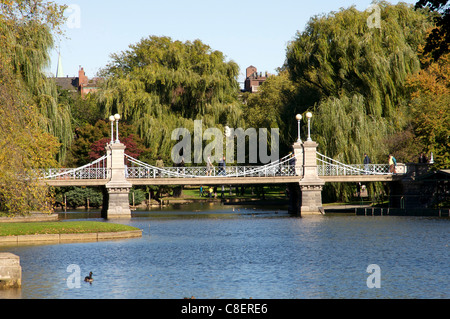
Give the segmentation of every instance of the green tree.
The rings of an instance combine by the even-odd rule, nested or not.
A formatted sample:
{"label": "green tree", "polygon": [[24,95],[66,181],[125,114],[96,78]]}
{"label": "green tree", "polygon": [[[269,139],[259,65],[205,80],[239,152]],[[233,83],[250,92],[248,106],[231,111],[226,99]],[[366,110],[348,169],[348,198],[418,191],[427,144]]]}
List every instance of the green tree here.
{"label": "green tree", "polygon": [[58,98],[58,102],[63,105],[68,105],[70,109],[70,115],[72,123],[72,127],[76,129],[83,126],[87,124],[95,125],[98,120],[104,118],[97,100],[93,92],[81,98],[81,94],[73,93],[58,86],[57,85]]}
{"label": "green tree", "polygon": [[412,101],[413,117],[413,123],[415,127],[416,134],[416,138],[421,144],[425,146],[425,152],[434,154],[434,159],[437,168],[444,169],[450,168],[450,94],[437,96],[427,95]]}
{"label": "green tree", "polygon": [[51,198],[46,187],[39,181],[38,169],[57,166],[54,158],[59,145],[54,137],[43,130],[37,123],[41,116],[36,108],[29,104],[29,99],[16,76],[12,75],[0,55],[0,211],[6,211],[9,215],[24,214],[32,210],[38,210],[46,212],[50,211]]}
{"label": "green tree", "polygon": [[[380,28],[370,28],[367,22],[370,13],[358,11],[354,7],[311,18],[304,32],[298,33],[293,41],[288,45],[285,68],[300,89],[306,82],[317,90],[317,99],[307,106],[315,113],[312,122],[312,131],[313,139],[319,141],[319,152],[347,163],[362,163],[364,153],[369,153],[373,162],[385,163],[388,150],[382,146],[386,137],[403,130],[409,125],[410,113],[408,106],[409,90],[404,84],[408,76],[420,70],[421,66],[418,52],[419,46],[425,44],[426,32],[432,26],[431,15],[427,10],[416,10],[410,5],[402,3],[393,6],[384,1],[375,3],[380,7]],[[350,189],[343,187],[335,190],[340,198],[347,198],[351,193]]]}
{"label": "green tree", "polygon": [[409,77],[406,86],[412,90],[410,105],[411,111],[411,123],[414,134],[414,143],[421,146],[420,151],[424,151],[430,155],[431,151],[434,155],[435,167],[439,169],[450,168],[450,54],[448,53],[443,55],[436,61],[428,59],[429,54],[425,54],[423,60],[426,67],[419,72]]}
{"label": "green tree", "polygon": [[297,123],[294,116],[298,113],[304,113],[309,106],[308,102],[317,98],[317,91],[306,83],[300,87],[290,79],[289,71],[284,70],[280,70],[279,74],[271,76],[260,86],[258,93],[248,95],[243,107],[243,112],[246,126],[256,128],[280,128],[280,154],[286,154],[292,150],[292,145],[297,136]]}
{"label": "green tree", "polygon": [[432,31],[428,35],[425,50],[427,53],[431,53],[434,59],[437,60],[443,55],[449,52],[450,48],[449,46],[450,40],[450,6],[448,0],[419,0],[416,4],[416,8],[424,8],[428,7],[431,10],[438,13],[434,19],[436,24]]}
{"label": "green tree", "polygon": [[22,214],[35,210],[47,212],[51,211],[52,197],[47,188],[39,179],[39,168],[56,167],[55,157],[60,146],[57,139],[52,134],[56,127],[49,116],[56,109],[51,109],[55,103],[46,104],[47,108],[43,109],[44,101],[51,98],[45,94],[47,89],[52,91],[40,70],[47,59],[47,52],[48,46],[51,42],[50,27],[61,23],[60,16],[62,8],[36,0],[37,1],[0,1],[0,37],[2,45],[0,47],[0,209],[11,215]]}
{"label": "green tree", "polygon": [[300,79],[305,80],[315,86],[322,94],[323,98],[357,94],[364,96],[366,100],[366,113],[371,116],[397,118],[392,124],[396,124],[401,127],[401,118],[396,116],[397,108],[405,94],[404,82],[408,74],[416,72],[420,69],[420,62],[417,53],[418,46],[424,42],[425,32],[430,26],[430,18],[424,10],[416,11],[409,5],[401,3],[394,6],[384,2],[379,2],[381,17],[381,28],[369,28],[367,24],[369,13],[359,11],[352,7],[325,15],[313,17],[308,24],[305,31],[297,34],[295,39],[288,45],[286,65],[294,81]]}
{"label": "green tree", "polygon": [[24,88],[32,99],[42,117],[39,117],[39,124],[48,132],[58,138],[61,146],[58,159],[63,162],[68,147],[72,140],[72,133],[69,106],[58,102],[58,95],[55,83],[44,75],[42,70],[49,62],[49,51],[53,45],[53,34],[61,34],[60,27],[64,20],[63,13],[66,7],[42,0],[1,0],[0,5],[0,36],[2,43],[0,54],[9,60],[8,66],[24,83]]}
{"label": "green tree", "polygon": [[146,195],[144,190],[137,188],[133,188],[130,190],[129,197],[129,204],[131,205],[135,205],[135,206],[139,205],[146,200]]}
{"label": "green tree", "polygon": [[[111,141],[111,128],[110,123],[103,120],[98,120],[94,125],[88,124],[88,123],[76,129],[76,137],[68,155],[66,163],[66,167],[78,167],[89,163],[102,156],[106,153],[105,148],[106,144]],[[144,145],[144,141],[136,134],[133,126],[122,123],[119,130],[120,134],[119,138],[121,142],[125,144],[126,148],[125,153],[133,157],[145,160],[151,157],[150,150]],[[115,125],[114,123],[114,140],[115,138]]]}
{"label": "green tree", "polygon": [[222,52],[215,51],[199,40],[183,42],[166,37],[150,36],[133,45],[127,51],[111,55],[112,61],[102,72],[106,80],[98,98],[103,108],[105,116],[118,112],[130,124],[134,125],[139,133],[153,153],[154,158],[159,155],[168,158],[174,143],[170,139],[172,129],[183,127],[192,130],[194,119],[202,119],[204,127],[212,127],[228,125],[238,127],[242,122],[242,113],[238,98],[239,86],[237,80],[239,69],[236,63],[232,61],[226,62]]}
{"label": "green tree", "polygon": [[75,208],[82,206],[87,207],[87,206],[92,207],[98,208],[102,206],[103,202],[103,194],[101,190],[97,188],[93,187],[70,187],[58,192],[57,199],[62,205],[65,201],[68,207]]}

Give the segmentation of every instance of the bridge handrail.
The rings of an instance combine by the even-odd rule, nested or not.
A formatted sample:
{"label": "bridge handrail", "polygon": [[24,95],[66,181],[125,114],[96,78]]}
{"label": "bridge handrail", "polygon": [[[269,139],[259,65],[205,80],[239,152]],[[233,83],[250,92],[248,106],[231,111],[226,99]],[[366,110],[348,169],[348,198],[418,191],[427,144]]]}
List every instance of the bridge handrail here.
{"label": "bridge handrail", "polygon": [[[160,168],[136,159],[126,154],[125,155],[130,162],[136,165],[152,171],[154,178],[164,175],[171,177],[190,178],[207,177],[215,177],[219,176],[228,177],[238,177],[258,174],[262,172],[266,175],[269,170],[273,170],[275,168],[280,168],[282,164],[286,163],[292,159],[292,153],[291,153],[278,160],[263,166],[241,166],[225,167],[223,171],[219,171],[219,175],[216,175],[216,169],[214,166],[212,176],[208,176],[185,173],[187,171],[198,171],[204,173],[207,171],[207,167],[186,167]],[[236,173],[227,174],[224,172],[232,170],[233,168]],[[131,172],[134,168],[128,168]],[[269,175],[274,175],[270,171]],[[289,171],[287,175],[292,175]],[[180,173],[181,169],[184,173]]]}
{"label": "bridge handrail", "polygon": [[[290,163],[296,156],[292,152],[280,159],[262,166],[229,166],[222,168],[213,167],[212,172],[210,176],[205,176],[207,172],[207,167],[186,167],[160,168],[144,162],[125,154],[125,159],[138,167],[125,167],[126,172],[126,176],[137,176],[136,178],[178,177],[179,178],[222,177],[275,176],[296,176],[295,166]],[[316,151],[318,164],[317,169],[320,176],[343,175],[388,175],[388,164],[361,164],[347,165]],[[105,155],[90,163],[80,167],[71,169],[66,168],[41,170],[44,179],[56,179],[62,177],[67,176],[71,179],[106,179],[110,174],[105,162],[108,156]],[[290,165],[282,165],[288,163]]]}
{"label": "bridge handrail", "polygon": [[156,177],[156,172],[163,173],[163,172],[169,175],[173,175],[175,177],[184,177],[182,176],[189,177],[195,177],[195,175],[189,175],[181,174],[178,172],[171,172],[169,169],[157,167],[134,158],[126,154],[125,155],[125,156],[130,162],[142,167],[149,169],[154,170],[155,175]]}
{"label": "bridge handrail", "polygon": [[[90,167],[98,164],[107,160],[107,155],[105,155],[90,163],[80,167],[76,168],[68,168],[70,169],[65,168],[45,170],[43,170],[44,179],[56,179],[56,178],[65,176],[70,175],[76,177],[76,173],[81,171],[88,170],[100,171],[101,174],[95,174],[96,176],[100,176],[103,178],[107,178],[107,169],[105,164],[104,163],[103,167],[91,168]],[[51,171],[54,170],[59,171],[56,174]]]}
{"label": "bridge handrail", "polygon": [[[289,153],[289,154],[280,159],[262,166],[250,167],[250,171],[245,172],[242,174],[237,174],[239,173],[228,175],[231,177],[238,177],[242,175],[244,176],[262,172],[276,167],[280,167],[283,164],[289,161],[294,157],[292,153]],[[244,166],[242,167],[246,168],[248,167]]]}
{"label": "bridge handrail", "polygon": [[[361,169],[356,167],[356,165],[363,165],[365,164],[360,164],[350,165],[342,163],[334,159],[324,155],[318,152],[315,153],[320,157],[316,157],[318,161],[334,167],[341,167],[345,169],[347,171],[358,173],[360,175],[385,175],[390,173],[377,172],[376,169],[370,170]],[[388,167],[388,165],[386,164],[368,164],[375,168],[378,166]],[[330,161],[328,161],[324,160],[326,159]],[[319,169],[319,164],[318,167]]]}

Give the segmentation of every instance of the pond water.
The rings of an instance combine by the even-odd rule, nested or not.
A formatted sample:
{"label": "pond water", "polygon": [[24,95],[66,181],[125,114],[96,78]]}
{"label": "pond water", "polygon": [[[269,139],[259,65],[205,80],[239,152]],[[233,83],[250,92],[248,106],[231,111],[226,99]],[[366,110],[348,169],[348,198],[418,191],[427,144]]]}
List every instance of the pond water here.
{"label": "pond water", "polygon": [[[75,298],[181,299],[188,296],[211,299],[218,298],[290,299],[305,298],[450,298],[449,264],[450,260],[449,232],[450,220],[446,218],[334,215],[297,218],[280,209],[272,207],[258,208],[201,204],[194,204],[135,213],[132,219],[119,222],[143,229],[143,238],[100,242],[15,246],[0,246],[0,251],[7,251],[20,256],[23,277],[22,288],[0,292],[0,298],[54,298],[58,299]],[[73,213],[64,214],[66,218],[77,219],[101,220],[98,213]],[[78,273],[73,269],[79,269],[82,279],[92,270],[94,281],[91,285],[82,281],[78,286]],[[378,264],[379,272],[367,272],[368,265]],[[368,288],[368,281],[380,283],[380,288]]]}

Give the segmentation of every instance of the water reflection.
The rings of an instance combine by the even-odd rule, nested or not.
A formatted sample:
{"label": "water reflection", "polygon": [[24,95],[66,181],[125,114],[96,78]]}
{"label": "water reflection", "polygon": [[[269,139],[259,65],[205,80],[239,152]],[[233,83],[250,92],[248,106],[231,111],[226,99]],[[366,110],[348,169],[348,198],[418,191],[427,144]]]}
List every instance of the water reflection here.
{"label": "water reflection", "polygon": [[[154,206],[149,209],[139,209],[132,211],[132,217],[172,218],[228,218],[251,217],[259,216],[267,218],[274,217],[293,217],[287,211],[287,207],[281,206],[282,207],[269,205],[262,208],[258,208],[241,205],[230,205],[214,202],[202,202],[198,203],[172,204],[163,206]],[[66,212],[59,212],[59,218],[63,220],[72,219],[97,219],[102,218],[100,210],[73,210]]]}
{"label": "water reflection", "polygon": [[[449,298],[449,278],[442,273],[449,263],[449,219],[405,217],[323,216],[298,218],[291,216],[281,207],[252,208],[240,206],[192,204],[159,208],[149,211],[134,211],[132,220],[118,221],[143,229],[142,238],[103,242],[32,246],[0,247],[0,251],[9,251],[20,256],[23,270],[23,286],[13,298],[180,298],[187,296],[199,298],[391,298]],[[67,283],[69,264],[80,265],[82,279],[92,270],[95,279],[92,285],[82,282],[79,289],[69,289]],[[377,263],[382,269],[382,289],[368,289],[366,284],[368,264]],[[72,212],[65,214],[64,218],[99,219],[98,212]]]}
{"label": "water reflection", "polygon": [[18,288],[14,288],[10,289],[0,290],[0,299],[22,299],[22,289]]}

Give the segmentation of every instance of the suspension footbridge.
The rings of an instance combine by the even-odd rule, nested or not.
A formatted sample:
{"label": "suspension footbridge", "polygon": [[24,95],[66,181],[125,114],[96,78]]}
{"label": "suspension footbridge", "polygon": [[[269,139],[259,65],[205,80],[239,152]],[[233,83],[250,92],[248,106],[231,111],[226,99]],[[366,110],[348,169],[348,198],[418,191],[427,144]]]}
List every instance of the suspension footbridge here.
{"label": "suspension footbridge", "polygon": [[[205,166],[177,167],[157,167],[124,154],[124,176],[132,185],[217,185],[295,183],[303,174],[302,169],[296,164],[297,158],[294,154],[290,154],[277,161],[261,166],[228,166],[224,167],[214,166],[210,169]],[[388,181],[398,178],[406,171],[402,166],[397,167],[397,174],[389,173],[389,164],[345,164],[316,152],[317,166],[317,176],[326,182],[365,182]],[[56,168],[43,171],[43,178],[49,186],[100,186],[105,185],[111,180],[111,169],[107,165],[108,157],[106,155],[90,163],[78,168]]]}
{"label": "suspension footbridge", "polygon": [[72,186],[104,186],[107,191],[107,203],[106,218],[130,218],[131,214],[128,197],[129,191],[133,185],[207,185],[286,184],[289,189],[291,211],[301,214],[314,214],[323,212],[321,193],[325,182],[362,182],[393,181],[406,172],[406,166],[398,167],[396,174],[390,173],[388,164],[349,164],[343,163],[317,152],[318,144],[308,138],[304,143],[299,139],[293,146],[293,152],[276,161],[260,166],[219,166],[207,167],[201,166],[179,167],[158,167],[144,162],[125,154],[125,145],[119,141],[116,127],[116,142],[111,137],[111,143],[106,146],[106,155],[84,166],[72,169],[64,168],[56,168],[42,171],[42,180],[48,185],[57,187]]}
{"label": "suspension footbridge", "polygon": [[274,162],[260,166],[219,166],[207,167],[203,166],[181,167],[158,167],[144,162],[125,154],[125,145],[120,143],[111,143],[106,146],[106,155],[84,166],[72,169],[64,168],[49,169],[42,172],[43,179],[48,185],[57,187],[72,186],[102,186],[106,187],[108,198],[107,218],[127,218],[131,217],[128,199],[129,191],[133,185],[229,185],[286,184],[289,190],[292,211],[303,214],[323,212],[321,193],[325,182],[369,182],[383,181],[388,182],[399,178],[406,171],[406,167],[397,167],[399,175],[390,174],[388,164],[345,164],[317,152],[317,144],[311,140],[303,143],[295,143],[293,147],[294,152]]}

